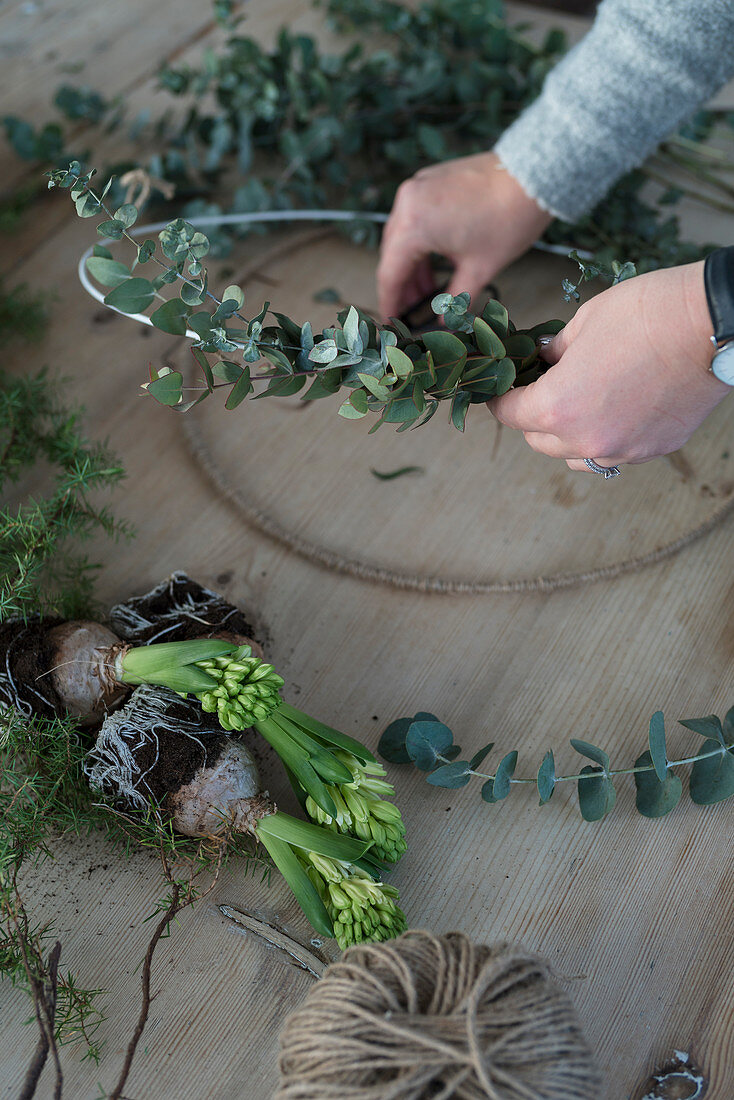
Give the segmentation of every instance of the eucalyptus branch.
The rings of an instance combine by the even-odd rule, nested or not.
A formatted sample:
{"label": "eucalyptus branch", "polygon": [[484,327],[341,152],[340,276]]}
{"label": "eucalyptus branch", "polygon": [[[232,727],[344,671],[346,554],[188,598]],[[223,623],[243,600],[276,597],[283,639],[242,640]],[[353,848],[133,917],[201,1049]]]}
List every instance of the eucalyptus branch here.
{"label": "eucalyptus branch", "polygon": [[[710,206],[715,209],[728,214],[734,214],[734,204],[705,194],[699,190],[676,183],[672,185],[677,192],[701,204]],[[649,166],[643,166],[641,172],[649,179],[667,190],[671,190],[671,179]]]}
{"label": "eucalyptus branch", "polygon": [[[181,269],[164,263],[153,251],[146,255],[147,249],[143,246],[143,260],[140,255],[141,249],[127,228],[137,220],[138,212],[137,207],[132,203],[123,204],[114,214],[105,203],[103,197],[96,194],[87,182],[95,172],[93,170],[79,189],[74,188],[73,193],[78,213],[83,217],[93,216],[96,207],[107,214],[109,220],[98,228],[113,239],[123,238],[133,244],[138,254],[138,262],[152,261],[169,275],[173,276],[195,291],[197,297],[203,292],[204,296],[221,307],[224,303],[200,283],[197,283],[184,275]],[[194,234],[194,239],[189,244],[189,255],[193,256],[197,248],[207,242],[203,234]],[[240,319],[243,323],[248,324],[247,319],[235,310],[232,315]],[[80,183],[85,178],[81,176]]]}
{"label": "eucalyptus branch", "polygon": [[[172,101],[148,124],[132,123],[130,133],[138,148],[146,135],[153,148],[145,168],[160,199],[175,183],[186,216],[221,208],[245,211],[334,204],[363,210],[389,209],[400,182],[430,162],[487,150],[537,95],[549,70],[563,57],[568,45],[562,30],[552,29],[539,44],[486,5],[467,5],[464,0],[424,0],[411,9],[402,4],[356,0],[330,0],[324,6],[344,41],[343,51],[325,50],[316,39],[283,28],[271,47],[243,35],[215,4],[218,19],[230,33],[222,46],[208,52],[204,65],[163,66],[158,73],[159,89]],[[637,171],[623,178],[590,216],[573,225],[555,222],[546,239],[594,252],[607,261],[631,259],[643,267],[681,263],[702,254],[702,249],[682,239],[669,204],[642,199],[645,176]],[[73,157],[56,122],[36,127],[11,115],[3,121],[10,143],[21,158],[38,163],[62,165]],[[90,139],[119,122],[121,108],[90,89],[61,86],[54,105],[69,120],[84,120]],[[730,167],[707,142],[715,127],[725,131],[732,123],[725,113],[698,112],[694,125],[667,140],[662,149],[679,148],[718,174]],[[115,183],[114,204],[128,202],[125,186]],[[230,239],[223,228],[217,235],[218,246],[226,250]],[[241,179],[232,194],[225,193],[225,180]],[[186,111],[169,109],[184,100]]]}
{"label": "eucalyptus branch", "polygon": [[674,134],[663,143],[660,148],[667,152],[671,147],[678,147],[684,150],[695,159],[719,165],[722,170],[734,170],[734,161],[729,153],[714,146],[707,145],[699,141],[695,141],[680,134]]}
{"label": "eucalyptus branch", "polygon": [[[427,422],[443,401],[450,401],[450,421],[461,431],[470,405],[483,402],[515,385],[534,381],[545,367],[538,359],[536,336],[558,332],[563,324],[555,319],[518,330],[501,303],[490,299],[479,317],[471,312],[469,294],[438,294],[431,305],[444,327],[416,336],[397,318],[382,328],[367,314],[353,306],[339,312],[336,324],[315,335],[311,323],[298,324],[283,314],[272,311],[275,324],[263,324],[271,306],[267,301],[250,321],[241,313],[245,294],[233,284],[218,299],[208,290],[208,274],[201,261],[211,247],[207,236],[180,218],[165,226],[157,236],[164,260],[156,255],[156,242],[149,240],[138,248],[134,267],[154,260],[163,272],[152,281],[136,275],[104,247],[97,245],[87,263],[90,274],[109,289],[104,302],[124,313],[147,313],[162,286],[184,280],[180,297],[170,298],[148,315],[151,323],[162,331],[183,337],[192,328],[198,336],[192,351],[203,373],[204,390],[195,399],[183,402],[183,374],[168,367],[155,371],[144,388],[161,403],[185,411],[210,396],[217,387],[215,377],[231,389],[224,407],[231,411],[255,390],[255,381],[268,382],[262,396],[294,396],[311,380],[302,400],[315,400],[345,389],[348,393],[338,412],[347,419],[360,419],[373,412],[381,417],[371,430],[389,422],[402,431]],[[49,173],[49,186],[68,189],[80,217],[94,217],[104,206],[104,190],[100,196],[89,185],[94,171],[84,173],[77,161],[67,168]],[[96,228],[100,236],[134,241],[128,231],[139,215],[133,204],[125,204]],[[210,364],[208,354],[242,356],[243,366],[226,357]],[[218,306],[213,312],[199,309],[209,298]],[[232,317],[241,320],[245,329],[231,328]],[[251,368],[262,363],[260,373],[253,376]]]}
{"label": "eucalyptus branch", "polygon": [[734,706],[722,721],[713,715],[698,719],[681,720],[681,724],[706,738],[702,751],[677,759],[668,759],[663,714],[658,710],[650,720],[647,749],[639,755],[633,767],[612,768],[608,752],[586,741],[571,738],[570,745],[580,754],[593,762],[578,773],[557,775],[553,750],[547,751],[534,778],[514,776],[519,754],[516,750],[506,753],[493,771],[479,771],[480,766],[495,746],[493,742],[482,747],[468,760],[457,759],[462,749],[454,743],[452,731],[432,715],[424,713],[395,721],[384,731],[379,748],[382,757],[394,763],[412,763],[427,774],[427,782],[436,787],[457,788],[466,786],[474,779],[482,780],[481,797],[485,802],[494,803],[506,799],[513,785],[532,785],[537,788],[541,805],[548,803],[559,783],[573,782],[577,783],[580,812],[586,821],[600,820],[613,808],[616,797],[614,778],[633,774],[637,790],[636,807],[646,817],[661,817],[675,808],[682,794],[682,782],[672,769],[692,764],[689,788],[692,801],[700,805],[712,804],[734,796]]}
{"label": "eucalyptus branch", "polygon": [[707,168],[703,168],[698,160],[690,155],[681,153],[672,148],[658,151],[656,159],[664,164],[671,163],[685,171],[688,175],[703,182],[715,190],[729,197],[734,197],[734,186],[726,180],[720,178]]}

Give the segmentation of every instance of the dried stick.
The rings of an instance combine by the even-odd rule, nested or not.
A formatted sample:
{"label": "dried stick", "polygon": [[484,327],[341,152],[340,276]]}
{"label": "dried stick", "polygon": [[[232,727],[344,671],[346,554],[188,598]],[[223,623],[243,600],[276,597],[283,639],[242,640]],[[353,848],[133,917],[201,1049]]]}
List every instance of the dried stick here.
{"label": "dried stick", "polygon": [[135,1029],[128,1045],[124,1063],[116,1085],[107,1100],[122,1100],[122,1093],[131,1070],[137,1047],[147,1022],[152,998],[150,988],[153,955],[159,942],[171,923],[181,911],[194,902],[205,897],[214,889],[219,877],[229,836],[221,838],[212,838],[218,847],[217,858],[213,872],[212,883],[200,894],[195,891],[194,884],[197,877],[205,868],[192,869],[189,879],[185,882],[175,879],[169,858],[161,845],[161,859],[164,875],[171,887],[171,894],[169,902],[150,939],[144,959],[141,978],[142,990],[142,999],[140,1011]]}
{"label": "dried stick", "polygon": [[150,984],[153,954],[159,941],[166,931],[170,923],[188,902],[180,900],[180,883],[174,882],[170,902],[155,929],[147,948],[142,970],[142,1003],[136,1027],[129,1042],[123,1067],[116,1085],[110,1095],[109,1100],[120,1100],[122,1092],[130,1072],[137,1047],[147,1021],[151,1002]]}

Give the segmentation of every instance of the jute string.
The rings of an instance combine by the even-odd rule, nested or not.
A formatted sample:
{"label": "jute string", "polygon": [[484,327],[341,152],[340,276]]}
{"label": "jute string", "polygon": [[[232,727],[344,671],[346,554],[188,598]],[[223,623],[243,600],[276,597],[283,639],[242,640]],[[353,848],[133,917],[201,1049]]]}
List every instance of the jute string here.
{"label": "jute string", "polygon": [[[222,498],[229,502],[244,521],[307,561],[333,571],[399,589],[439,594],[466,595],[545,593],[617,578],[670,559],[723,524],[734,511],[734,496],[709,518],[681,536],[650,551],[607,565],[579,571],[563,572],[543,576],[506,580],[482,580],[408,572],[391,569],[361,558],[348,556],[289,530],[272,514],[258,506],[239,486],[232,483],[228,475],[215,460],[202,434],[199,421],[195,414],[185,414],[179,421],[192,460]],[[250,263],[240,272],[238,281],[243,284],[285,255],[334,233],[333,227],[321,227],[290,236]]]}
{"label": "jute string", "polygon": [[431,593],[461,595],[476,595],[550,592],[616,578],[670,559],[724,523],[734,512],[734,497],[706,520],[681,536],[648,552],[607,565],[580,571],[558,573],[535,577],[507,580],[474,580],[398,571],[363,559],[347,556],[289,530],[279,520],[250,500],[242,489],[232,483],[213,457],[201,434],[197,418],[188,414],[179,418],[191,457],[204,476],[247,523],[307,561],[336,572],[400,589]]}
{"label": "jute string", "polygon": [[599,1095],[599,1074],[570,999],[554,981],[546,960],[511,945],[477,946],[460,932],[437,936],[425,931],[410,931],[392,942],[354,946],[332,965],[287,1020],[280,1038],[280,1085],[273,1100],[489,1100],[590,1100]]}

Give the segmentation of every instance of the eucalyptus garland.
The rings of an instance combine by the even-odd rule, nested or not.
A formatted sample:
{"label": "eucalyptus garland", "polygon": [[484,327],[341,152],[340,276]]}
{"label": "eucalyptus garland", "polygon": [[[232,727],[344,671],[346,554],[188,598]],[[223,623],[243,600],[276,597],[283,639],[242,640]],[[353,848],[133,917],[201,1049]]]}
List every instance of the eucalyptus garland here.
{"label": "eucalyptus garland", "polygon": [[[400,182],[428,163],[490,149],[504,130],[539,93],[546,75],[568,49],[564,32],[554,28],[539,43],[508,21],[502,0],[425,0],[412,9],[391,0],[326,0],[324,6],[344,44],[336,51],[322,47],[315,38],[282,28],[272,47],[240,32],[233,2],[217,0],[214,16],[230,32],[223,46],[206,50],[200,64],[164,65],[157,75],[160,88],[170,97],[170,107],[152,118],[148,110],[125,124],[138,150],[144,141],[154,150],[144,163],[158,200],[175,184],[177,204],[186,217],[228,209],[235,212],[333,205],[370,211],[389,209]],[[686,262],[701,255],[701,247],[683,240],[672,207],[684,195],[733,213],[732,157],[716,143],[716,130],[732,124],[726,112],[700,111],[685,128],[665,142],[648,165],[624,177],[597,208],[573,226],[555,221],[545,239],[592,251],[605,262],[631,259],[644,269]],[[85,125],[84,141],[123,125],[126,105],[90,88],[61,85],[53,102],[63,118]],[[7,136],[18,155],[32,161],[59,165],[88,157],[66,147],[63,126],[53,121],[37,126],[10,115],[4,119]],[[667,176],[674,165],[682,182],[671,187]],[[214,244],[226,250],[228,236],[220,229]],[[114,204],[122,202],[126,189],[115,184]],[[649,198],[651,179],[659,197]]]}
{"label": "eucalyptus garland", "polygon": [[518,752],[513,750],[504,754],[492,772],[479,770],[495,746],[492,742],[477,750],[470,759],[460,759],[463,750],[455,743],[452,731],[434,715],[425,712],[396,720],[387,727],[380,740],[379,751],[385,760],[398,764],[411,763],[426,775],[427,782],[436,787],[458,789],[475,780],[481,780],[481,799],[487,803],[497,803],[507,798],[514,786],[535,786],[541,806],[549,802],[559,783],[573,782],[577,783],[579,810],[586,821],[601,821],[614,807],[616,799],[615,778],[633,774],[636,787],[636,809],[647,818],[663,817],[677,806],[682,796],[682,782],[674,769],[691,764],[689,791],[693,803],[704,807],[734,797],[734,710],[733,706],[722,721],[715,715],[679,721],[681,725],[705,738],[702,750],[684,758],[671,760],[667,751],[663,711],[656,711],[649,723],[648,748],[637,757],[633,767],[612,769],[609,753],[582,739],[570,739],[571,747],[583,757],[592,761],[575,774],[557,775],[553,750],[546,752],[534,778],[516,777]]}
{"label": "eucalyptus garland", "polygon": [[[226,288],[219,299],[209,290],[207,270],[201,262],[211,246],[208,237],[182,218],[167,224],[154,239],[137,244],[129,232],[139,214],[134,204],[124,204],[113,212],[105,203],[106,188],[99,194],[89,186],[94,171],[84,173],[79,162],[49,174],[49,187],[68,188],[80,218],[104,215],[96,230],[103,238],[126,239],[136,247],[135,268],[156,262],[161,272],[150,280],[135,274],[103,245],[96,245],[86,264],[91,276],[109,289],[104,303],[124,313],[148,315],[154,327],[178,337],[192,330],[197,338],[192,351],[202,371],[201,393],[184,401],[182,373],[165,366],[154,372],[145,389],[162,404],[186,411],[223,387],[230,390],[224,407],[234,410],[247,396],[292,396],[302,392],[302,400],[312,401],[346,391],[339,415],[358,420],[373,412],[380,416],[371,431],[388,422],[401,431],[428,422],[442,402],[449,402],[451,422],[462,431],[470,404],[481,403],[515,385],[533,382],[544,368],[536,341],[539,334],[559,332],[564,323],[553,319],[525,329],[516,328],[502,303],[490,299],[480,316],[471,313],[469,294],[438,294],[431,303],[435,314],[443,317],[444,327],[415,336],[398,318],[383,327],[354,305],[338,314],[338,323],[315,334],[310,322],[299,324],[284,314],[272,311],[275,324],[264,323],[271,303],[266,303],[250,320],[243,314],[244,294],[236,284]],[[614,265],[619,279],[635,272],[632,265]],[[175,282],[180,295],[167,298],[160,291]],[[265,370],[251,371],[257,363],[267,364]],[[268,383],[256,394],[256,382]]]}

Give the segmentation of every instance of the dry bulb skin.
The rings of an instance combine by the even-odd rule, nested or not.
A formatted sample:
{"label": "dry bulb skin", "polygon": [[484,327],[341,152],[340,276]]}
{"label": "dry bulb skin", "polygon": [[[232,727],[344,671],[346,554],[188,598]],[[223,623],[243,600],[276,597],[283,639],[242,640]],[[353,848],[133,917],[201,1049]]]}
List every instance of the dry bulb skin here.
{"label": "dry bulb skin", "polygon": [[251,753],[243,744],[235,741],[228,741],[214,764],[200,768],[189,783],[167,796],[166,803],[174,828],[182,834],[195,837],[218,835],[231,828],[235,831],[254,835],[255,826],[260,819],[276,809],[265,792],[260,792],[257,768]]}
{"label": "dry bulb skin", "polygon": [[125,689],[115,679],[114,665],[122,644],[115,634],[99,623],[88,621],[31,620],[27,623],[10,621],[0,626],[0,701],[14,706],[27,717],[35,714],[40,716],[69,715],[81,719],[84,724],[92,724],[99,721],[125,697]]}

